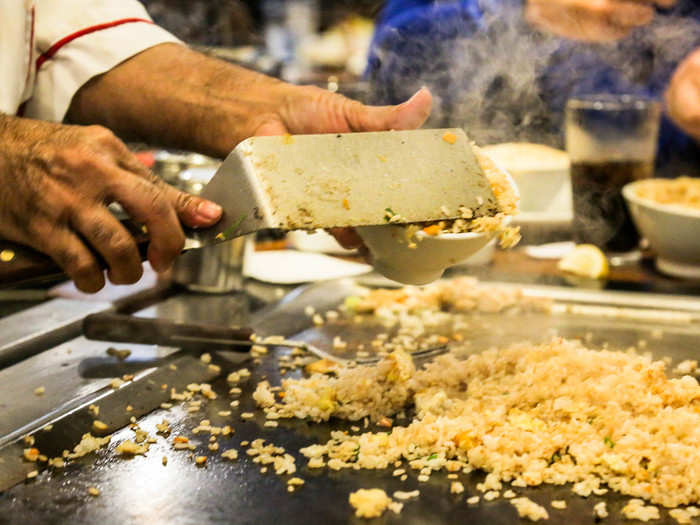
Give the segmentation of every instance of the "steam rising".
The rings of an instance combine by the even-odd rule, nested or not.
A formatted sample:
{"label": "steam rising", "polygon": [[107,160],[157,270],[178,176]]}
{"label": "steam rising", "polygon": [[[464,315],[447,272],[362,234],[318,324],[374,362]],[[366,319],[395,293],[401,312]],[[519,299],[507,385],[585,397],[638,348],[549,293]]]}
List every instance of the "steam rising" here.
{"label": "steam rising", "polygon": [[601,92],[634,93],[661,97],[676,66],[689,52],[700,45],[700,22],[674,14],[657,14],[652,24],[635,31],[626,38],[611,44],[587,44],[574,42],[537,32],[523,20],[521,3],[482,1],[478,5],[484,14],[478,22],[467,16],[430,17],[430,31],[421,33],[418,23],[409,30],[387,30],[376,53],[381,65],[372,77],[373,102],[396,102],[406,98],[422,85],[428,86],[436,96],[434,112],[429,125],[463,127],[472,138],[481,144],[524,140],[562,147],[563,104],[570,95]]}

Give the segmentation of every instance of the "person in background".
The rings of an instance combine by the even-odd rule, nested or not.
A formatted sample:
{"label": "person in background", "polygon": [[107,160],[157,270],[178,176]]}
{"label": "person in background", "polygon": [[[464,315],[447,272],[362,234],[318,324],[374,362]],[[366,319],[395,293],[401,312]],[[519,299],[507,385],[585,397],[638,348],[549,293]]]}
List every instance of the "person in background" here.
{"label": "person in background", "polygon": [[437,99],[432,124],[462,126],[477,142],[488,143],[524,140],[562,147],[563,108],[569,97],[593,93],[638,94],[667,102],[660,133],[657,171],[661,176],[700,175],[700,88],[700,40],[700,4],[692,0],[627,1],[623,0],[468,0],[438,2],[427,0],[388,0],[377,24],[367,72],[373,88],[373,102],[389,103],[399,99],[415,86],[428,85]]}
{"label": "person in background", "polygon": [[697,48],[683,60],[674,73],[666,93],[666,101],[668,114],[683,130],[697,141],[700,141],[700,48]]}
{"label": "person in background", "polygon": [[419,128],[431,110],[431,94],[423,89],[400,106],[370,107],[318,88],[295,86],[194,52],[171,34],[153,23],[143,6],[135,0],[19,0],[0,4],[0,237],[25,244],[51,256],[84,292],[97,292],[106,282],[95,253],[108,264],[108,277],[115,284],[133,283],[141,277],[142,265],[134,239],[106,208],[112,202],[118,202],[135,221],[145,224],[151,237],[147,258],[156,272],[168,268],[185,243],[181,222],[190,227],[212,226],[221,216],[219,205],[175,190],[144,168],[118,137],[130,138],[156,145],[192,150],[219,157],[227,155],[241,139],[257,135]]}

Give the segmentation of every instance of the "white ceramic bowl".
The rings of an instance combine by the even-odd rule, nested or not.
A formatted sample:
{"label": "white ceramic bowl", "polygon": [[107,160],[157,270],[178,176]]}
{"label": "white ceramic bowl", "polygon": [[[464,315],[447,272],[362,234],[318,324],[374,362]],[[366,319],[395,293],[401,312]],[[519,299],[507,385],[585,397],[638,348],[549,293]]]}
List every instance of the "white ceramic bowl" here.
{"label": "white ceramic bowl", "polygon": [[657,268],[664,273],[674,276],[693,279],[700,278],[700,241],[697,236],[700,231],[700,211],[673,205],[661,204],[651,200],[639,197],[637,193],[638,187],[648,181],[644,180],[624,185],[622,192],[636,226],[641,235],[647,239],[657,255],[656,262]]}
{"label": "white ceramic bowl", "polygon": [[528,143],[503,143],[482,147],[483,152],[505,169],[512,177],[520,191],[519,214],[514,217],[514,224],[525,227],[546,228],[567,227],[573,217],[569,159],[566,152],[540,144]]}
{"label": "white ceramic bowl", "polygon": [[[409,248],[405,235],[405,227],[392,225],[356,227],[358,233],[369,250],[374,269],[386,277],[404,284],[420,285],[429,283],[439,279],[447,268],[463,262],[483,248],[496,236],[496,232],[482,233],[474,233],[444,234],[432,236],[420,231],[415,234],[417,242],[415,248]],[[503,170],[515,192],[519,196],[518,190],[511,176]],[[511,216],[504,219],[504,225],[511,223]]]}

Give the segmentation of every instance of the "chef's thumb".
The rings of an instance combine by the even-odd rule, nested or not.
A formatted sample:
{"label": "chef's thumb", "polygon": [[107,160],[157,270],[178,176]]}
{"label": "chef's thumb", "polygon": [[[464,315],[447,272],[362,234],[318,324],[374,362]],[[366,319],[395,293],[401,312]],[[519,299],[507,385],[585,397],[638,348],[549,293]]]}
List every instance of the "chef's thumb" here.
{"label": "chef's thumb", "polygon": [[432,107],[432,96],[429,90],[423,87],[408,100],[398,105],[392,106],[367,106],[357,102],[349,101],[345,114],[347,121],[353,131],[372,131],[416,129],[422,126],[428,117]]}

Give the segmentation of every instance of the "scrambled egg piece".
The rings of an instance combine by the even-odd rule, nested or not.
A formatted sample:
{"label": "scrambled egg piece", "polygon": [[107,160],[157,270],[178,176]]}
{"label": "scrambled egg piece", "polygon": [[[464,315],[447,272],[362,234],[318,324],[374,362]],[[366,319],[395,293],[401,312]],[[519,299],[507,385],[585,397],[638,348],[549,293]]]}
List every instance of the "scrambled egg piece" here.
{"label": "scrambled egg piece", "polygon": [[125,440],[118,445],[115,450],[116,454],[127,455],[136,455],[140,454],[145,455],[148,450],[149,446],[147,443],[143,444],[137,444],[130,440]]}
{"label": "scrambled egg piece", "polygon": [[373,518],[381,516],[392,502],[391,498],[388,497],[384,490],[380,489],[361,489],[349,495],[349,502],[355,509],[355,516],[363,518]]}

